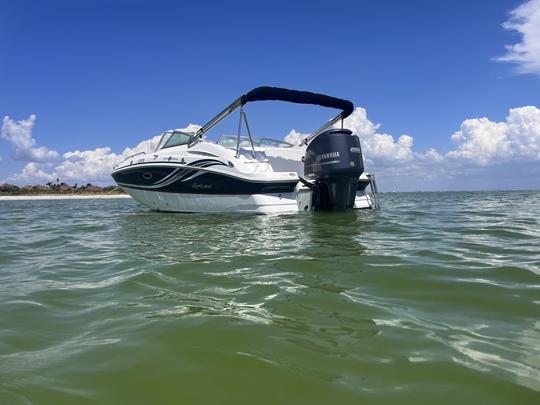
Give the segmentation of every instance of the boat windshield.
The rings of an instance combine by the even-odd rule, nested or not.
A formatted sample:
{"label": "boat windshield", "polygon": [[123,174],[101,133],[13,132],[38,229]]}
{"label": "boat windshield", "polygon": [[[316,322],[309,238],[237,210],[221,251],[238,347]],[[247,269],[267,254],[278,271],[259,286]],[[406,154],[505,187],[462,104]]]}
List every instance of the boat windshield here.
{"label": "boat windshield", "polygon": [[[289,143],[283,141],[267,138],[253,138],[253,145],[256,147],[292,147],[293,145]],[[237,144],[237,135],[222,135],[217,142],[218,144],[227,148],[236,148]],[[240,148],[247,148],[252,147],[248,137],[244,137],[240,136]]]}
{"label": "boat windshield", "polygon": [[170,131],[163,134],[157,147],[156,151],[167,148],[188,144],[192,138],[190,134],[178,131]]}

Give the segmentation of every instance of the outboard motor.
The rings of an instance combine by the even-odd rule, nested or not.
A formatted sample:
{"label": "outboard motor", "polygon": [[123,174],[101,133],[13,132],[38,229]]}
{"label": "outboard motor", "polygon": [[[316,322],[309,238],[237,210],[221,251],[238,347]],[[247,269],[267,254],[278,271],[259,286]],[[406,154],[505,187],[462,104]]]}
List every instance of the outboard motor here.
{"label": "outboard motor", "polygon": [[348,129],[331,129],[320,134],[307,146],[304,164],[304,174],[310,180],[314,181],[312,188],[312,211],[326,210],[340,211],[353,208],[359,179],[364,170],[364,166],[359,138]]}

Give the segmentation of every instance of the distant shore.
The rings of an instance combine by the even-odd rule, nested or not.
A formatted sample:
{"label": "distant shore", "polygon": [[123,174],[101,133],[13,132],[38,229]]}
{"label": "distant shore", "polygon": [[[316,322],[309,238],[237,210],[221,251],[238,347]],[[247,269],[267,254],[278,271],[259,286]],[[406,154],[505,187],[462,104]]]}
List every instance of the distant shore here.
{"label": "distant shore", "polygon": [[101,194],[97,193],[91,194],[50,194],[18,195],[0,195],[0,201],[6,201],[29,200],[52,200],[75,199],[109,199],[128,198],[132,198],[126,194]]}
{"label": "distant shore", "polygon": [[31,200],[35,199],[39,200],[48,199],[89,199],[106,197],[109,198],[124,198],[128,197],[125,192],[118,187],[114,186],[109,186],[101,187],[88,183],[84,185],[69,185],[63,182],[58,181],[55,183],[50,182],[45,185],[29,185],[21,186],[5,183],[0,185],[0,200]]}

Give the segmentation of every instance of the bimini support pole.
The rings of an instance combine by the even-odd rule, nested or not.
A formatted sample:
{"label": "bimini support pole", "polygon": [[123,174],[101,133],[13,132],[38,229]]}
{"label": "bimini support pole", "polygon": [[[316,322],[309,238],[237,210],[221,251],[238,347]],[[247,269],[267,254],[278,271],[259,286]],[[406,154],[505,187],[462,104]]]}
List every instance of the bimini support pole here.
{"label": "bimini support pole", "polygon": [[254,147],[254,145],[251,133],[247,119],[247,115],[242,105],[240,108],[239,124],[238,125],[237,139],[236,158],[239,158],[240,154],[239,150],[240,148],[240,142],[242,127],[242,120],[245,124],[246,128],[250,142],[252,151],[253,158],[256,159],[256,153]]}
{"label": "bimini support pole", "polygon": [[242,101],[240,97],[233,102],[223,110],[197,131],[190,143],[187,145],[190,147],[195,144],[197,140],[201,139],[203,135],[216,125],[233,112],[238,108],[242,106]]}
{"label": "bimini support pole", "polygon": [[239,122],[238,125],[237,138],[236,157],[237,158],[239,158],[240,154],[239,152],[240,146],[240,141],[241,131],[243,116],[243,104],[240,108]]}
{"label": "bimini support pole", "polygon": [[306,145],[310,142],[321,133],[335,124],[341,119],[343,121],[341,114],[339,114],[330,120],[310,135],[302,141],[299,145],[305,144]]}
{"label": "bimini support pole", "polygon": [[250,142],[252,148],[253,158],[256,159],[256,153],[254,147],[253,141],[251,133],[247,119],[247,115],[245,111],[242,108],[241,113],[241,115],[243,115],[244,120],[248,135]]}

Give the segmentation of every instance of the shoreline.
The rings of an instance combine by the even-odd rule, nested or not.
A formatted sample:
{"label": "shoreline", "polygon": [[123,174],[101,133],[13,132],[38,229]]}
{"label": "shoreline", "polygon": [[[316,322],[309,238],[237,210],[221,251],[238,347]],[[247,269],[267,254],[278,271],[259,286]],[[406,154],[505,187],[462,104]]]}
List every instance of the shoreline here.
{"label": "shoreline", "polygon": [[39,195],[23,195],[15,196],[17,195],[7,196],[0,196],[0,201],[6,201],[29,200],[51,200],[74,199],[96,199],[105,198],[109,199],[114,198],[132,198],[127,194],[112,194],[108,195],[104,194],[97,194],[75,195],[68,194],[64,195],[60,194],[54,194],[50,195],[44,194]]}

